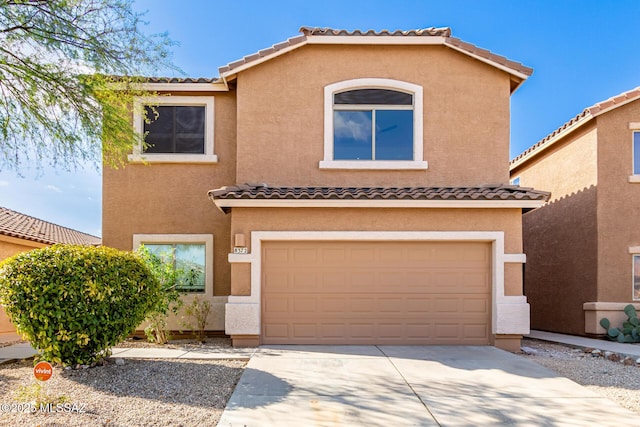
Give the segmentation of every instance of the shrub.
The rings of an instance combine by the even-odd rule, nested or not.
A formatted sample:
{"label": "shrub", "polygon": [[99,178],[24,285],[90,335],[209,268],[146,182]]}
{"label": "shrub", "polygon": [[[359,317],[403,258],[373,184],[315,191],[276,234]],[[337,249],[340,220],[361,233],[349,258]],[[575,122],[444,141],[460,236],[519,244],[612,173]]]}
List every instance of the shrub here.
{"label": "shrub", "polygon": [[622,328],[611,327],[609,319],[605,318],[601,319],[600,324],[603,328],[607,330],[607,337],[612,340],[622,343],[635,343],[640,342],[640,320],[637,315],[635,308],[631,303],[624,307],[624,311],[627,316],[627,321],[623,322]]}
{"label": "shrub", "polygon": [[104,247],[90,247],[70,245],[55,245],[49,247],[21,253],[0,263],[0,301],[21,335],[40,351],[40,358],[65,365],[88,364],[99,359],[112,347],[132,333],[158,301],[161,286],[137,254]]}
{"label": "shrub", "polygon": [[182,325],[191,330],[195,339],[202,343],[205,341],[205,331],[208,317],[211,310],[211,305],[209,301],[205,300],[202,301],[196,296],[190,305],[185,306],[185,316],[182,317]]}
{"label": "shrub", "polygon": [[170,313],[176,315],[183,304],[180,293],[178,289],[178,285],[184,285],[188,287],[192,287],[202,273],[194,268],[189,269],[179,268],[172,260],[174,254],[170,252],[157,254],[152,252],[143,245],[137,251],[151,272],[159,282],[161,287],[161,294],[158,303],[145,319],[148,324],[144,330],[148,340],[160,344],[166,344],[170,338],[170,332],[168,329],[167,318]]}

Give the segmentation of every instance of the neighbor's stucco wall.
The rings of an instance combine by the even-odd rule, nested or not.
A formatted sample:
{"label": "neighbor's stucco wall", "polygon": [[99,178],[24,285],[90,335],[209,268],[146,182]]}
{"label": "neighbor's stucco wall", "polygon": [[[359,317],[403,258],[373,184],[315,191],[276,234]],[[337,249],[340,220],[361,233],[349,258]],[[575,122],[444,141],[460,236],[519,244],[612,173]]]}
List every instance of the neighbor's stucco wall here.
{"label": "neighbor's stucco wall", "polygon": [[[481,62],[442,46],[374,46],[308,45],[240,73],[237,80],[238,157],[237,182],[264,182],[274,185],[383,186],[404,185],[453,186],[508,182],[510,107],[510,82],[508,74]],[[353,171],[319,169],[318,164],[323,159],[324,87],[330,84],[357,78],[388,78],[421,85],[424,91],[424,158],[429,166],[427,171]]]}
{"label": "neighbor's stucco wall", "polygon": [[593,122],[573,134],[559,141],[538,159],[522,166],[512,172],[512,177],[520,176],[520,185],[551,192],[551,199],[547,205],[527,213],[523,217],[523,243],[527,261],[525,265],[524,292],[531,306],[531,328],[573,334],[585,334],[583,303],[595,300],[597,293],[597,223],[596,200],[599,192],[597,162],[598,133]]}
{"label": "neighbor's stucco wall", "polygon": [[632,256],[629,252],[629,246],[640,246],[640,183],[628,183],[628,177],[633,174],[632,165],[632,132],[629,128],[629,122],[640,122],[640,101],[635,101],[604,114],[598,117],[598,201],[597,205],[598,219],[598,290],[597,302],[632,302]]}
{"label": "neighbor's stucco wall", "polygon": [[217,210],[207,195],[208,190],[235,182],[235,163],[236,109],[234,93],[215,92],[215,99],[215,146],[214,150],[218,158],[218,164],[130,164],[117,170],[105,166],[103,173],[103,210],[102,237],[103,245],[131,251],[133,234],[214,234],[214,294],[207,297],[228,295],[230,290],[230,268],[228,263],[230,218]]}
{"label": "neighbor's stucco wall", "polygon": [[[285,230],[300,231],[447,231],[505,231],[505,253],[522,253],[521,213],[519,209],[363,209],[351,208],[329,209],[314,208],[294,209],[268,208],[234,208],[232,220],[232,234],[245,234],[249,252],[251,231],[281,231]],[[507,264],[505,268],[505,295],[522,295],[522,285],[521,264]],[[250,295],[249,269],[246,264],[234,264],[234,277],[232,291],[232,295]]]}
{"label": "neighbor's stucco wall", "polygon": [[[1,235],[0,236],[0,261],[26,251],[41,247],[48,246],[44,244],[22,239]],[[0,308],[0,334],[12,334],[16,332],[15,328],[10,321],[1,305]]]}

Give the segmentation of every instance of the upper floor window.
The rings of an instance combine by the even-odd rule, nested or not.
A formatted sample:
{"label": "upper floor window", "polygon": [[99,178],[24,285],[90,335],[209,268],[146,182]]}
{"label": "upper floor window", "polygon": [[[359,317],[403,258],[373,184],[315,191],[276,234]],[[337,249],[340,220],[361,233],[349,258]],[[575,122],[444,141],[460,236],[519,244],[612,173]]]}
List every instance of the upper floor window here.
{"label": "upper floor window", "polygon": [[136,100],[134,107],[134,125],[136,132],[145,136],[145,143],[134,148],[134,153],[129,158],[133,161],[164,162],[174,163],[181,162],[200,162],[213,163],[217,162],[217,157],[214,153],[214,102],[212,97],[167,96],[143,98]]}
{"label": "upper floor window", "polygon": [[640,175],[640,131],[634,131],[633,134],[633,175]]}
{"label": "upper floor window", "polygon": [[387,79],[377,79],[367,78],[336,83],[325,87],[325,113],[324,160],[320,162],[320,168],[349,169],[427,169],[427,164],[423,159],[422,108],[422,88],[418,85]]}

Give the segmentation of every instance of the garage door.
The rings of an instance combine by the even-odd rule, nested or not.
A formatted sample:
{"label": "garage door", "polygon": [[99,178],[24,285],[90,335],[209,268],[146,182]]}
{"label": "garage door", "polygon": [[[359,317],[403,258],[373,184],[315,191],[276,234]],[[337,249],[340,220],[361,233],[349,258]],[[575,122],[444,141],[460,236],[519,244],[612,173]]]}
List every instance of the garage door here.
{"label": "garage door", "polygon": [[490,291],[491,287],[490,258],[490,244],[482,242],[350,242],[282,241],[278,242],[264,242],[262,257],[262,327],[261,341],[265,344],[454,344],[487,345],[490,339]]}

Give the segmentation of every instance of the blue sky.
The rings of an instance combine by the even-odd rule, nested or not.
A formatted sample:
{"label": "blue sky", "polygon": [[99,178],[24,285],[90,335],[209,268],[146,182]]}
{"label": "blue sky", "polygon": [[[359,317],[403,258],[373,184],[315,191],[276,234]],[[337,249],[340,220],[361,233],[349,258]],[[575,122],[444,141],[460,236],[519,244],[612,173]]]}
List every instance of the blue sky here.
{"label": "blue sky", "polygon": [[[637,53],[640,36],[636,23],[640,17],[640,0],[599,1],[591,0],[494,0],[490,1],[472,0],[379,0],[324,0],[320,2],[244,0],[221,2],[210,0],[136,0],[135,8],[147,12],[147,33],[168,31],[171,38],[179,44],[173,48],[175,62],[189,77],[216,77],[218,67],[296,35],[301,25],[350,29],[410,29],[445,26],[451,27],[453,36],[534,68],[534,73],[511,98],[511,155],[515,156],[580,112],[586,107],[640,85],[640,57]],[[38,176],[36,170],[22,170],[23,179],[15,174],[0,170],[0,205],[62,225],[99,235],[101,224],[101,180],[99,171],[90,169],[71,173],[46,170]]]}

